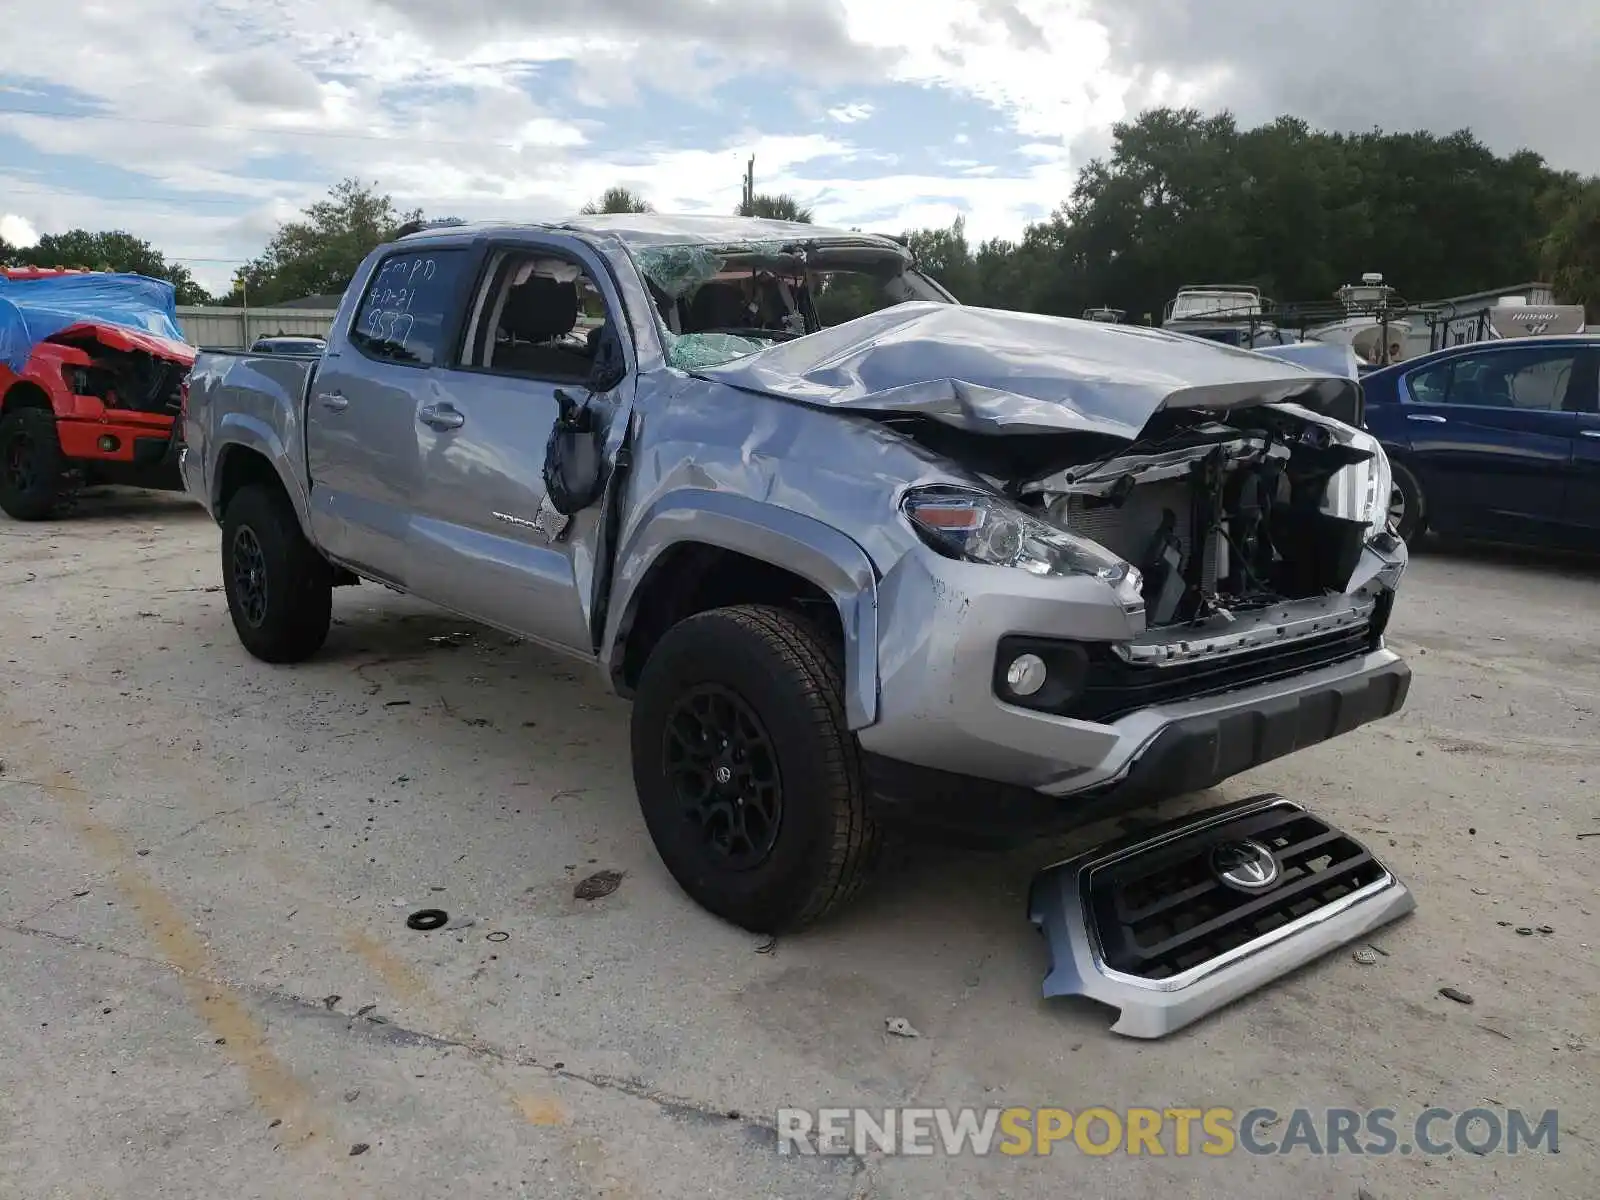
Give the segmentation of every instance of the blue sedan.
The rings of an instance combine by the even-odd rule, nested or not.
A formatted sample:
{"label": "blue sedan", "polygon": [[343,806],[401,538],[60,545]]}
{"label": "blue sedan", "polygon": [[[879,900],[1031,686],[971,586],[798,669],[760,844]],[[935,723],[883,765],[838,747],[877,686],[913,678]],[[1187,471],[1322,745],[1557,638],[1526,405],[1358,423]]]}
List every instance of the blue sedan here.
{"label": "blue sedan", "polygon": [[1394,485],[1390,519],[1404,538],[1424,530],[1461,537],[1591,551],[1600,550],[1600,333],[1496,340],[1452,347],[1364,374],[1365,426],[1382,442],[1393,463]]}

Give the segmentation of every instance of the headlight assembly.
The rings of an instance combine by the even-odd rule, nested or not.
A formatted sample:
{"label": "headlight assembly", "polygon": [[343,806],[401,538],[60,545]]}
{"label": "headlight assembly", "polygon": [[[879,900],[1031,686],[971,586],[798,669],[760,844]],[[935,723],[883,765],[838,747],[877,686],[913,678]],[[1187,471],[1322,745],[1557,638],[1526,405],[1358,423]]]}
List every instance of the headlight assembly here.
{"label": "headlight assembly", "polygon": [[1370,464],[1370,478],[1369,485],[1371,498],[1368,511],[1367,535],[1369,539],[1383,533],[1389,526],[1389,516],[1392,503],[1393,481],[1392,470],[1385,451],[1374,439],[1372,447],[1374,454]]}
{"label": "headlight assembly", "polygon": [[1346,429],[1340,439],[1344,444],[1369,453],[1370,457],[1338,468],[1329,480],[1319,510],[1327,516],[1364,523],[1368,540],[1384,532],[1388,525],[1393,483],[1391,465],[1379,441],[1364,431]]}
{"label": "headlight assembly", "polygon": [[951,487],[934,487],[912,490],[903,501],[903,511],[918,534],[930,547],[949,557],[976,563],[1016,568],[1041,577],[1082,575],[1097,578],[1112,586],[1126,603],[1138,603],[1143,581],[1138,570],[1097,544],[1075,536],[993,495]]}

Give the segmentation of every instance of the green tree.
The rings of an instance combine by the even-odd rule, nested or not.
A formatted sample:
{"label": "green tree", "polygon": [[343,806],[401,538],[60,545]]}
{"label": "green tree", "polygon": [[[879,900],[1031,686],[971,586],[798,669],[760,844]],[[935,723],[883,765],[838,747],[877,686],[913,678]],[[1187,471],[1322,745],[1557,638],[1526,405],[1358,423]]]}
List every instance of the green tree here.
{"label": "green tree", "polygon": [[[1158,321],[1176,290],[1188,283],[1252,283],[1277,300],[1331,305],[1336,288],[1374,270],[1414,301],[1528,280],[1540,271],[1541,248],[1549,259],[1547,235],[1576,201],[1582,180],[1555,171],[1531,151],[1498,157],[1467,131],[1451,134],[1370,132],[1352,135],[1322,132],[1290,116],[1242,130],[1229,112],[1208,115],[1192,109],[1153,109],[1115,127],[1111,153],[1083,165],[1072,192],[1049,217],[1029,226],[1018,240],[967,247],[971,264],[963,264],[956,230],[920,230],[909,236],[926,268],[966,303],[1074,315],[1103,304]],[[1581,234],[1563,234],[1562,246],[1582,244]],[[1583,229],[1581,213],[1569,228]]]}
{"label": "green tree", "polygon": [[45,234],[36,245],[28,248],[0,247],[0,264],[132,273],[167,280],[174,285],[177,303],[181,305],[206,304],[211,298],[194,280],[188,268],[180,263],[170,263],[149,243],[123,231],[93,231],[74,229],[61,234]]}
{"label": "green tree", "polygon": [[642,195],[625,186],[614,186],[606,189],[599,199],[587,201],[579,211],[585,215],[610,214],[646,213],[654,210]]}
{"label": "green tree", "polygon": [[1566,302],[1585,304],[1589,321],[1600,320],[1600,179],[1593,179],[1580,189],[1557,220],[1542,244],[1543,265],[1558,298]]}
{"label": "green tree", "polygon": [[969,303],[977,303],[971,298],[975,293],[975,264],[966,238],[964,217],[958,217],[947,229],[931,229],[912,231],[905,237],[919,269],[936,280],[955,295],[957,299]]}
{"label": "green tree", "polygon": [[246,298],[251,306],[265,306],[306,296],[340,293],[347,287],[363,259],[375,247],[392,238],[402,226],[422,220],[421,210],[398,211],[391,197],[351,177],[332,187],[327,198],[308,207],[299,218],[282,224],[261,255],[236,272],[231,302]]}
{"label": "green tree", "polygon": [[754,217],[809,223],[813,221],[812,210],[799,204],[793,197],[786,194],[756,194],[747,201],[742,200],[735,210],[735,216]]}

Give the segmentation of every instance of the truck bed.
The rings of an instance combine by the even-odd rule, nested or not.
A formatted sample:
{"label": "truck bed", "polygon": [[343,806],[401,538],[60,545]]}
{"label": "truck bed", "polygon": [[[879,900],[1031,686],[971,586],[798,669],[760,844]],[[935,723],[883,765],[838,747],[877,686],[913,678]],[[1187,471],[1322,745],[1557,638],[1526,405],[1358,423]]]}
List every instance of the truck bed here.
{"label": "truck bed", "polygon": [[202,350],[195,362],[190,378],[184,420],[184,443],[189,449],[185,473],[187,490],[210,509],[215,496],[215,481],[205,477],[206,465],[212,458],[210,448],[225,424],[230,438],[256,449],[278,464],[306,492],[306,464],[300,434],[308,391],[321,357],[220,350]]}

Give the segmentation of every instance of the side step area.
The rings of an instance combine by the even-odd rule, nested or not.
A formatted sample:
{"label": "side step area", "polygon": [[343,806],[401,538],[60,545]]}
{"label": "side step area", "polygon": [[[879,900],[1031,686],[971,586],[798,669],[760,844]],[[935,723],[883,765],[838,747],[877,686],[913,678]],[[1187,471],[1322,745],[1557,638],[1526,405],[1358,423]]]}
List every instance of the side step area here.
{"label": "side step area", "polygon": [[1030,888],[1029,916],[1049,942],[1052,966],[1044,982],[1044,996],[1082,995],[1120,1010],[1113,1032],[1137,1038],[1158,1038],[1183,1027],[1320,956],[1410,912],[1416,904],[1408,889],[1355,839],[1278,794],[1264,794],[1233,805],[1187,816],[1041,870]]}

